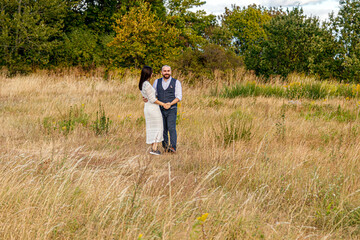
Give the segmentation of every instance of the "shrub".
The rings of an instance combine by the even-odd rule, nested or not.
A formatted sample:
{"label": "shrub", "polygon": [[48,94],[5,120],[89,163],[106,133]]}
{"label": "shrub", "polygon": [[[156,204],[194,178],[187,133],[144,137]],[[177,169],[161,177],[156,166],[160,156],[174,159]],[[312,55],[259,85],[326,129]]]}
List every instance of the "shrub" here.
{"label": "shrub", "polygon": [[225,71],[239,67],[242,65],[242,58],[236,55],[235,53],[215,44],[208,44],[201,50],[187,48],[182,54],[173,64],[179,67],[177,68],[186,74],[193,73],[194,77],[198,78],[203,75],[210,78],[214,78],[214,71],[216,70]]}
{"label": "shrub", "polygon": [[231,143],[241,140],[247,141],[251,139],[252,133],[252,117],[238,110],[228,117],[226,117],[220,121],[220,129],[215,130],[216,137],[221,144],[228,147]]}
{"label": "shrub", "polygon": [[107,117],[104,109],[101,104],[100,102],[99,104],[99,109],[96,114],[96,118],[93,122],[92,127],[94,130],[96,135],[100,135],[104,133],[108,134],[109,127],[112,122],[112,121],[109,120],[109,117]]}

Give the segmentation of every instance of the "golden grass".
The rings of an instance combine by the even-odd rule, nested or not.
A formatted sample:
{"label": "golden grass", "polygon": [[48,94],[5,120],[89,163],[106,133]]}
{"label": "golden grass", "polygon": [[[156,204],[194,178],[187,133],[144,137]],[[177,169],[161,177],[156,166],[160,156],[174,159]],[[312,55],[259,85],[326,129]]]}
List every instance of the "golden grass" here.
{"label": "golden grass", "polygon": [[[308,105],[339,107],[357,115],[360,108],[355,100],[335,99],[324,101],[300,100],[301,104],[289,103],[287,99],[256,97],[225,99],[211,96],[212,83],[201,86],[189,86],[183,83],[184,99],[179,110],[178,139],[178,153],[174,155],[150,156],[145,141],[145,127],[143,119],[143,104],[137,86],[138,77],[133,75],[105,82],[101,78],[39,73],[24,77],[8,78],[0,77],[0,223],[0,239],[360,239],[360,170],[359,119],[344,121],[309,114]],[[84,106],[84,111],[90,115],[91,121],[95,118],[100,101],[111,123],[108,135],[96,135],[90,126],[75,125],[74,130],[67,134],[58,129],[44,127],[44,119],[49,118],[58,121],[69,112],[70,106]],[[241,124],[245,121],[251,124],[251,136],[225,144],[226,124]],[[205,212],[209,215],[205,221],[198,220]],[[243,79],[248,77],[243,72],[238,74]]]}

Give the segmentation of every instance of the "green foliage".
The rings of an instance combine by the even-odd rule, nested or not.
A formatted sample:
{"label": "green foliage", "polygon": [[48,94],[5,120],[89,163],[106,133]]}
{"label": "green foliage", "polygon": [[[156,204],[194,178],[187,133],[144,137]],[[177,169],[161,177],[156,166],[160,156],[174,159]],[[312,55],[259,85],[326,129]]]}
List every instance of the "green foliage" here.
{"label": "green foliage", "polygon": [[[341,0],[339,15],[330,15],[330,21],[321,24],[318,18],[305,16],[301,8],[286,11],[254,5],[242,8],[234,5],[230,10],[226,8],[224,14],[218,17],[200,10],[194,12],[193,8],[205,5],[205,0],[110,0],[106,1],[94,0],[77,0],[55,1],[43,0],[36,1],[28,0],[5,0],[0,3],[0,67],[5,67],[11,75],[33,71],[38,68],[46,68],[80,66],[86,71],[104,65],[107,77],[110,69],[117,68],[139,68],[145,64],[150,65],[158,70],[162,65],[172,63],[180,70],[197,77],[213,78],[215,69],[226,73],[243,64],[250,70],[254,70],[257,74],[267,77],[278,75],[285,77],[292,72],[296,72],[314,75],[321,79],[335,78],[349,82],[360,82],[360,0]],[[308,89],[317,94],[320,90]]]}
{"label": "green foliage", "polygon": [[226,117],[220,121],[220,130],[214,129],[216,137],[221,144],[225,146],[229,146],[234,142],[241,140],[247,141],[251,139],[252,133],[252,117],[249,115],[244,113],[238,110],[228,117]]}
{"label": "green foliage", "polygon": [[[112,121],[107,117],[104,109],[100,102],[99,106],[99,110],[96,112],[96,116],[95,120],[91,121],[91,115],[85,112],[85,105],[77,106],[78,105],[71,106],[67,114],[61,115],[59,120],[57,120],[53,117],[45,117],[42,122],[42,127],[48,134],[52,134],[55,130],[65,135],[67,135],[73,131],[77,126],[81,126],[85,128],[89,127],[94,130],[96,135],[107,134],[109,130],[109,126],[111,125]],[[92,122],[91,125],[88,123]]]}
{"label": "green foliage", "polygon": [[63,57],[64,64],[69,65],[88,67],[92,65],[99,65],[101,56],[100,57],[100,52],[98,48],[98,36],[93,32],[89,29],[84,29],[78,28],[80,29],[74,29],[65,36],[63,48],[58,50],[63,52],[64,59]]}
{"label": "green foliage", "polygon": [[286,85],[285,97],[292,99],[306,98],[311,99],[323,99],[327,97],[328,93],[324,85],[319,82],[313,82],[305,84],[300,84],[302,83],[294,82],[296,83],[292,83],[287,86]]}
{"label": "green foliage", "polygon": [[113,47],[116,54],[116,56],[113,60],[115,65],[127,67],[132,66],[136,68],[146,64],[159,68],[175,56],[179,55],[178,39],[179,35],[179,31],[173,27],[160,20],[155,14],[151,12],[149,4],[145,3],[137,7],[133,7],[123,16],[116,20],[116,24],[115,29],[116,35],[113,41],[108,45]]}
{"label": "green foliage", "polygon": [[58,44],[58,39],[62,34],[63,20],[65,13],[65,6],[64,1],[58,0],[49,1],[45,0],[34,1],[28,0],[17,1],[15,0],[0,1],[0,41],[2,44],[0,48],[0,64],[6,66],[11,74],[22,73],[30,71],[37,67],[45,66],[49,63],[52,52]]}
{"label": "green foliage", "polygon": [[332,14],[330,18],[333,30],[339,45],[336,56],[341,65],[338,69],[337,77],[349,81],[354,82],[360,82],[360,27],[360,0],[340,0],[340,9],[337,16],[335,18]]}
{"label": "green foliage", "polygon": [[168,18],[169,23],[179,30],[180,34],[180,43],[183,48],[200,49],[209,42],[218,41],[225,43],[223,32],[218,26],[216,19],[216,16],[211,14],[209,15],[204,11],[198,11],[194,12],[189,10],[189,9],[203,5],[206,1],[196,0],[169,0],[166,5],[168,9],[169,13]]}
{"label": "green foliage", "polygon": [[93,122],[92,127],[97,135],[100,135],[104,133],[107,134],[109,130],[109,127],[112,122],[106,115],[105,111],[100,102],[99,105],[99,109],[96,114],[96,118]]}
{"label": "green foliage", "polygon": [[302,9],[296,8],[291,11],[288,11],[286,15],[279,15],[273,18],[269,23],[264,26],[267,33],[267,39],[262,43],[261,48],[255,48],[251,56],[254,57],[255,62],[252,62],[253,69],[258,73],[267,77],[274,75],[280,75],[285,77],[292,72],[301,72],[311,74],[317,74],[323,77],[331,77],[336,66],[334,61],[334,57],[336,53],[335,41],[329,30],[324,27],[321,27],[318,18],[305,16]]}
{"label": "green foliage", "polygon": [[352,227],[356,235],[359,231],[360,215],[359,207],[354,205],[347,201],[341,198],[341,193],[344,182],[346,178],[342,176],[332,176],[332,182],[317,181],[318,190],[315,196],[314,202],[316,205],[315,221],[315,225],[323,228],[327,228],[333,230],[341,227],[344,228]]}
{"label": "green foliage", "polygon": [[207,2],[200,0],[168,0],[167,2],[167,6],[166,6],[169,10],[170,11],[170,15],[185,15],[189,14],[189,12],[188,10],[194,7],[201,6],[205,4]]}
{"label": "green foliage", "polygon": [[142,116],[140,117],[135,120],[135,124],[139,126],[144,126],[145,124],[145,118]]}
{"label": "green foliage", "polygon": [[304,104],[304,110],[301,111],[301,115],[307,120],[318,119],[318,118],[323,119],[327,121],[332,121],[334,120],[338,122],[349,122],[354,121],[359,117],[360,117],[359,113],[352,112],[349,110],[345,109],[339,105],[338,106],[337,108],[334,108],[329,105],[317,105],[312,103],[310,104]]}
{"label": "green foliage", "polygon": [[232,98],[238,97],[240,96],[244,97],[253,96],[276,97],[284,97],[290,99],[299,99],[303,98],[316,100],[319,99],[324,99],[328,97],[343,97],[348,99],[351,98],[360,98],[360,84],[334,84],[323,82],[315,81],[306,83],[293,82],[287,85],[283,86],[272,84],[262,84],[254,82],[250,82],[238,83],[232,86],[226,86],[218,93],[221,97]]}
{"label": "green foliage", "polygon": [[107,1],[99,0],[67,0],[67,9],[68,7],[67,15],[65,19],[65,33],[72,31],[73,28],[78,28],[89,29],[94,32],[95,35],[103,35],[114,34],[113,26],[115,23],[115,16],[120,16],[125,15],[129,8],[133,7],[138,6],[143,2],[147,2],[151,4],[151,10],[155,12],[159,16],[165,16],[166,12],[164,4],[162,0],[146,0],[142,1],[138,0],[105,0]]}
{"label": "green foliage", "polygon": [[260,85],[255,82],[248,82],[241,84],[237,84],[231,87],[225,86],[223,90],[220,92],[220,96],[228,98],[234,98],[240,96],[246,97],[249,96],[262,96],[269,97],[273,96],[282,97],[285,95],[285,91],[283,87],[278,86],[274,85],[275,86],[267,85]]}
{"label": "green foliage", "polygon": [[83,110],[85,109],[84,105],[80,106],[74,105],[75,106],[70,106],[69,112],[66,114],[61,116],[60,118],[61,119],[56,121],[53,117],[48,117],[44,118],[43,122],[43,126],[44,130],[48,133],[52,133],[55,130],[57,130],[65,135],[67,135],[78,125],[82,125],[83,127],[87,127],[88,125],[90,116]]}
{"label": "green foliage", "polygon": [[254,5],[249,5],[246,9],[246,7],[241,8],[238,6],[233,5],[232,10],[226,8],[225,12],[222,16],[222,22],[223,26],[229,29],[233,36],[235,40],[235,44],[237,51],[244,56],[250,46],[260,44],[260,42],[267,38],[266,31],[265,33],[264,25],[270,21],[271,19],[270,13],[264,8],[260,6]]}
{"label": "green foliage", "polygon": [[[204,75],[211,78],[214,70],[218,70],[225,71],[228,69],[234,69],[242,65],[242,61],[241,57],[235,55],[235,53],[222,47],[218,45],[212,44],[206,44],[201,51],[199,50],[188,48],[183,52],[183,54],[174,61],[174,65],[175,65],[185,73],[191,73],[195,75],[195,77],[199,77],[202,75]],[[189,83],[193,83],[194,79],[188,79]]]}

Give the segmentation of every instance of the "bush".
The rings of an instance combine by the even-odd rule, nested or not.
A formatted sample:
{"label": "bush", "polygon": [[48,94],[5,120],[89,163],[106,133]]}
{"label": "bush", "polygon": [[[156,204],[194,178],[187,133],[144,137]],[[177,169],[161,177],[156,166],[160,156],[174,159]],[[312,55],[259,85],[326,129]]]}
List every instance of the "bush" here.
{"label": "bush", "polygon": [[174,63],[178,68],[180,70],[186,74],[192,73],[197,78],[202,75],[206,75],[206,77],[213,78],[214,70],[226,71],[230,69],[234,69],[238,67],[242,66],[243,62],[241,57],[237,56],[235,53],[215,44],[208,44],[201,50],[195,50],[188,47],[182,54]]}
{"label": "bush", "polygon": [[251,139],[252,133],[252,117],[249,115],[244,113],[239,110],[234,112],[228,117],[226,117],[220,121],[220,129],[215,129],[216,138],[222,145],[227,146],[234,142],[241,140],[247,141]]}
{"label": "bush", "polygon": [[356,84],[332,84],[321,82],[313,82],[307,83],[293,82],[287,85],[283,86],[268,84],[259,84],[255,82],[251,82],[239,83],[232,86],[225,86],[219,94],[222,97],[230,98],[234,98],[240,96],[244,97],[253,96],[276,97],[285,97],[289,99],[298,99],[303,98],[316,100],[319,99],[324,99],[328,97],[335,97],[356,98],[360,98],[360,84],[354,85]]}

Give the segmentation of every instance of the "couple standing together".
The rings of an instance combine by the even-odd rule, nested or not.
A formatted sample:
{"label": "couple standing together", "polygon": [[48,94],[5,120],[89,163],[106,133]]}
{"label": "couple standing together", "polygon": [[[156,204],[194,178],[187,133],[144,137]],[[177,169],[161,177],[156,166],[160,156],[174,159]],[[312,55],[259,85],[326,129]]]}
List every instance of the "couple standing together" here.
{"label": "couple standing together", "polygon": [[[142,94],[144,102],[145,102],[144,111],[146,123],[146,143],[152,145],[150,153],[154,155],[160,155],[161,153],[158,148],[158,145],[161,141],[165,152],[176,153],[177,135],[176,130],[177,108],[177,104],[182,98],[182,89],[180,81],[177,80],[171,77],[171,67],[166,65],[161,68],[161,73],[163,77],[154,81],[152,86],[149,81],[153,72],[152,68],[148,66],[144,66],[141,72],[141,75],[139,83],[139,88]],[[169,142],[169,136],[170,134],[170,145]]]}

